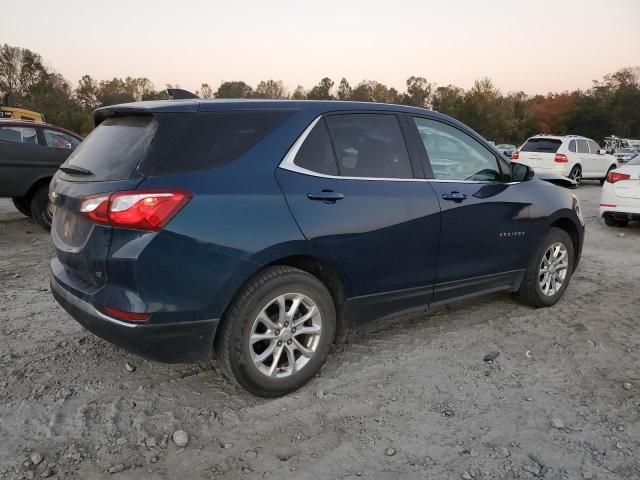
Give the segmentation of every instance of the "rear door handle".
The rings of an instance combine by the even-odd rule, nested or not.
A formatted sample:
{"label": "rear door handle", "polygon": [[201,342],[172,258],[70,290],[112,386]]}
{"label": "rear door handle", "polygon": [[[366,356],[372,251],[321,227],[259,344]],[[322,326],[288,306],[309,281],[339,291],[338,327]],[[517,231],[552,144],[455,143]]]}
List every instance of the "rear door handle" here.
{"label": "rear door handle", "polygon": [[333,203],[344,198],[343,194],[329,190],[324,190],[320,192],[316,192],[308,193],[307,196],[308,199],[313,200],[322,201],[326,203]]}
{"label": "rear door handle", "polygon": [[442,197],[444,200],[453,201],[458,203],[461,202],[467,198],[466,194],[465,194],[455,191],[452,192],[443,194]]}

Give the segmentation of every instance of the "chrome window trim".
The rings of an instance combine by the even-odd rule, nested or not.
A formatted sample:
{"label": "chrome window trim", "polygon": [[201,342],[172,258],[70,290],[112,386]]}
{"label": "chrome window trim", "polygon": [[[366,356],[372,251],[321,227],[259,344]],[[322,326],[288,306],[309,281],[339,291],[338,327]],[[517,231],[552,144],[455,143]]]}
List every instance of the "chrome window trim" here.
{"label": "chrome window trim", "polygon": [[290,148],[279,165],[279,168],[290,171],[310,176],[336,180],[351,180],[374,181],[414,182],[454,183],[479,184],[491,184],[498,183],[510,185],[521,182],[512,182],[506,183],[502,182],[488,181],[455,180],[439,179],[405,178],[369,177],[336,176],[324,174],[306,169],[295,164],[294,161],[298,153],[304,142],[313,129],[323,116],[319,114],[306,128]]}

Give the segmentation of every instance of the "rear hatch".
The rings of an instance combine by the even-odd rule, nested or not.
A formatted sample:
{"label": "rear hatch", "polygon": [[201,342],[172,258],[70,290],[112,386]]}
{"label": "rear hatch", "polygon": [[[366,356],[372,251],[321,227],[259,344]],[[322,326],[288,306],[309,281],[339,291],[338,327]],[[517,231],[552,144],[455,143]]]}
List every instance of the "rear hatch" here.
{"label": "rear hatch", "polygon": [[51,232],[57,258],[79,289],[88,292],[105,283],[107,279],[107,260],[111,239],[111,227],[98,224],[79,213],[80,205],[85,197],[106,192],[135,189],[143,179],[137,168],[155,134],[158,123],[152,115],[124,115],[105,118],[69,157],[56,174],[51,184],[51,197],[55,206]]}
{"label": "rear hatch", "polygon": [[555,155],[562,144],[562,141],[558,139],[538,137],[529,138],[519,151],[518,162],[525,164],[535,169],[540,168],[550,169],[553,167]]}

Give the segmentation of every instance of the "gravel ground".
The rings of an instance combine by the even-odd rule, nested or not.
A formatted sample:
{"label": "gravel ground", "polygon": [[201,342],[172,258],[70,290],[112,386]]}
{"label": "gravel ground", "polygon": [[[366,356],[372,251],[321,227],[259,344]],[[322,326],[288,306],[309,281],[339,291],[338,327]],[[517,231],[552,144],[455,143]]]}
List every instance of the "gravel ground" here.
{"label": "gravel ground", "polygon": [[[295,394],[275,400],[258,399],[224,381],[215,362],[187,365],[166,365],[144,361],[87,333],[57,305],[48,291],[48,261],[53,252],[48,235],[17,213],[6,199],[0,200],[0,479],[45,478],[74,479],[111,478],[115,479],[290,478],[462,479],[527,478],[564,479],[640,478],[640,294],[640,223],[624,229],[607,228],[597,216],[600,186],[588,183],[577,190],[587,218],[587,238],[581,263],[563,299],[553,308],[536,310],[520,305],[508,294],[494,295],[416,316],[379,323],[351,334],[346,344],[336,345],[321,375]],[[482,361],[488,352],[501,353],[493,363]],[[177,430],[188,432],[187,448],[176,445],[186,439]]]}

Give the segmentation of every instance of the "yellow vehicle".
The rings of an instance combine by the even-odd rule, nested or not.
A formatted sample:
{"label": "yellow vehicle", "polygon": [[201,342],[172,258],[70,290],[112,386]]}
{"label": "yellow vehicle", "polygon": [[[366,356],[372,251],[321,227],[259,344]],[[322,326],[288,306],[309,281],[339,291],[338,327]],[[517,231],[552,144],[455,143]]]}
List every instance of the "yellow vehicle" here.
{"label": "yellow vehicle", "polygon": [[17,107],[12,107],[0,106],[0,118],[19,120],[24,120],[38,122],[45,122],[45,118],[43,114],[25,109]]}

